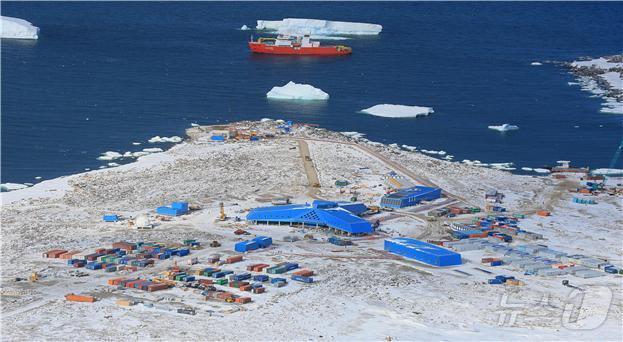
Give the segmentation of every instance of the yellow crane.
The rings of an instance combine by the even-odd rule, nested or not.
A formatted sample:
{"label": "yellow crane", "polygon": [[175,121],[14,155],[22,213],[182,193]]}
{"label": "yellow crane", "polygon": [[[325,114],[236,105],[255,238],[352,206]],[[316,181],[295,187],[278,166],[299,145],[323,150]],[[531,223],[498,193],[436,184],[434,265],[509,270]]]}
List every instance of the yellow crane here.
{"label": "yellow crane", "polygon": [[37,273],[36,272],[32,272],[29,278],[30,281],[33,282],[37,282],[39,279],[39,277]]}

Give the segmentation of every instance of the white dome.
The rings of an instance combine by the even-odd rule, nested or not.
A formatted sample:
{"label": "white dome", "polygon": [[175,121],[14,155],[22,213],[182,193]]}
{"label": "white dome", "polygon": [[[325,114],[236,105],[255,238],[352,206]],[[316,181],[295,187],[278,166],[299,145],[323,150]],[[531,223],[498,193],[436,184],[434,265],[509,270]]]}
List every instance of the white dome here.
{"label": "white dome", "polygon": [[137,228],[151,227],[151,225],[146,215],[140,215],[136,217],[135,224]]}

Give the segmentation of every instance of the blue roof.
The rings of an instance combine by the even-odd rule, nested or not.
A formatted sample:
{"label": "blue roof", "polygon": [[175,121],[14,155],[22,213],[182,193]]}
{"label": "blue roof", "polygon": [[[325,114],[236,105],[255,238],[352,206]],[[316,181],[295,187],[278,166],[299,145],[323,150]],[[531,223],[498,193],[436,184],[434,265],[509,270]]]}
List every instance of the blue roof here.
{"label": "blue roof", "polygon": [[414,186],[414,187],[403,189],[391,194],[385,196],[388,198],[400,198],[417,195],[421,195],[429,193],[436,191],[440,188],[429,187],[423,186]]}
{"label": "blue roof", "polygon": [[459,265],[462,263],[460,254],[432,244],[411,238],[395,238],[393,239],[386,239],[384,245],[385,250],[395,254],[401,255],[408,258],[417,260],[435,266],[448,266]]}
{"label": "blue roof", "polygon": [[247,220],[252,221],[282,222],[291,223],[302,223],[312,225],[326,226],[351,233],[369,233],[373,231],[371,224],[367,221],[353,214],[361,210],[361,206],[366,207],[362,204],[350,203],[343,208],[337,202],[315,200],[312,204],[298,204],[267,207],[252,209],[247,216]]}

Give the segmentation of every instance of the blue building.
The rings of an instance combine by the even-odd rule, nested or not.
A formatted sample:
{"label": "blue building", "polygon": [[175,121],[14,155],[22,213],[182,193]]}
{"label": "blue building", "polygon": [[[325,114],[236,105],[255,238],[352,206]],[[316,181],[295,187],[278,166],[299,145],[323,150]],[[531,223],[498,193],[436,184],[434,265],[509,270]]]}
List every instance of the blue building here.
{"label": "blue building", "polygon": [[397,209],[418,204],[423,200],[429,201],[437,199],[441,197],[441,189],[437,188],[421,186],[414,186],[414,187],[403,189],[388,195],[384,195],[381,199],[380,206],[384,207],[395,208]]}
{"label": "blue building", "polygon": [[311,204],[303,204],[283,205],[268,207],[257,208],[250,211],[246,219],[255,223],[279,224],[283,223],[288,224],[300,224],[321,227],[327,227],[353,234],[361,234],[370,233],[373,231],[371,223],[356,215],[362,213],[363,204],[355,204],[351,202],[334,202],[328,201],[316,200]]}
{"label": "blue building", "polygon": [[407,258],[416,260],[420,262],[435,266],[450,266],[459,265],[462,263],[460,254],[435,245],[411,238],[396,238],[392,239],[388,239],[384,241],[384,249],[391,253],[403,256]]}

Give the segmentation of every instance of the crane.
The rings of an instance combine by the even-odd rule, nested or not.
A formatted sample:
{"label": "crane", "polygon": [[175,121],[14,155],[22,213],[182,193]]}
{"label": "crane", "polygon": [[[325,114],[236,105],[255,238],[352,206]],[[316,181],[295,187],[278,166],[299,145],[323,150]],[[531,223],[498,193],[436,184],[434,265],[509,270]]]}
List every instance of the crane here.
{"label": "crane", "polygon": [[222,202],[219,203],[220,208],[220,212],[219,219],[221,221],[225,221],[227,217],[226,216],[224,208],[224,203]]}

